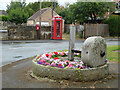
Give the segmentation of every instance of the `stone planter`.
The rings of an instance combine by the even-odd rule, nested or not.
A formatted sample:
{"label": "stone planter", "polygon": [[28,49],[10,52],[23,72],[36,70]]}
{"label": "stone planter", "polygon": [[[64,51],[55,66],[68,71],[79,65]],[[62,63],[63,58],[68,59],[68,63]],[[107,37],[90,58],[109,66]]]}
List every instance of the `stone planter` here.
{"label": "stone planter", "polygon": [[43,77],[41,78],[47,77],[51,79],[59,80],[63,80],[64,78],[64,80],[79,81],[88,81],[97,80],[107,77],[109,73],[109,64],[107,63],[104,65],[96,68],[82,69],[75,69],[65,68],[65,69],[54,67],[41,65],[36,63],[36,62],[33,61],[33,69],[32,67],[33,71],[32,69],[34,75],[38,77]]}

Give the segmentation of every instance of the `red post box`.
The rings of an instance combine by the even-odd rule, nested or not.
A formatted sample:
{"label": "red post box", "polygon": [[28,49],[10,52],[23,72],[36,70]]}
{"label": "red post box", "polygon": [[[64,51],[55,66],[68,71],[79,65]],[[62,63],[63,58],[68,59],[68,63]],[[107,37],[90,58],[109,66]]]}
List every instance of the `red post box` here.
{"label": "red post box", "polygon": [[36,31],[39,30],[39,26],[40,25],[36,24]]}
{"label": "red post box", "polygon": [[62,26],[63,20],[61,16],[54,16],[52,19],[51,33],[51,39],[62,39]]}

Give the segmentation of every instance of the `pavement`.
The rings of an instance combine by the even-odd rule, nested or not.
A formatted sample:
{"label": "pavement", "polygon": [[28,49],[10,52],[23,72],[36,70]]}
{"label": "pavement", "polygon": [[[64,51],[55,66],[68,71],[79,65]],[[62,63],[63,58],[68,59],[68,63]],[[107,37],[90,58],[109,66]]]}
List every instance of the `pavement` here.
{"label": "pavement", "polygon": [[[21,43],[19,42],[28,43],[42,43],[55,42],[65,42],[70,40],[54,40],[50,39],[52,40],[2,40],[2,43],[12,43],[10,42],[15,43]],[[106,41],[119,41],[120,39],[120,38],[105,38]],[[79,39],[81,40],[76,40],[76,42],[82,42],[80,41],[84,42],[86,40],[84,39]],[[1,40],[0,39],[0,41],[1,41]]]}
{"label": "pavement", "polygon": [[29,58],[25,59],[9,64],[2,67],[2,86],[3,90],[5,88],[114,88],[118,89],[119,85],[118,86],[118,82],[120,79],[120,73],[118,68],[120,67],[120,63],[116,63],[110,62],[109,71],[110,71],[110,75],[107,77],[103,79],[97,81],[83,82],[74,82],[67,80],[52,80],[45,78],[41,78],[38,80],[30,76],[32,69],[32,61],[34,57]]}

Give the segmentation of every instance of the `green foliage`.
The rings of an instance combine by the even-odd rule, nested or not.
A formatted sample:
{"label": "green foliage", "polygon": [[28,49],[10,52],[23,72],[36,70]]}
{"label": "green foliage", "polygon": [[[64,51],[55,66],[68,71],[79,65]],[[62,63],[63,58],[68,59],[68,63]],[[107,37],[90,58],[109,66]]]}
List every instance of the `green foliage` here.
{"label": "green foliage", "polygon": [[76,19],[78,23],[82,23],[86,22],[86,21],[91,19],[92,21],[92,23],[96,23],[97,17],[103,18],[103,16],[104,16],[106,11],[107,11],[109,5],[110,5],[112,9],[109,10],[113,10],[114,6],[113,8],[114,4],[113,3],[103,2],[79,2],[75,3],[71,5],[70,4],[70,9],[71,15],[73,19],[74,24]]}
{"label": "green foliage", "polygon": [[120,36],[120,16],[118,15],[111,15],[109,19],[104,21],[105,24],[109,24],[109,32],[110,36]]}
{"label": "green foliage", "polygon": [[[33,2],[35,3],[30,3],[25,7],[28,8],[32,10],[32,14],[33,13],[37,12],[40,8],[40,2]],[[47,2],[45,1],[41,3],[41,7],[42,6],[41,8],[45,8],[51,7],[52,9],[52,2]],[[53,9],[55,9],[55,3],[57,8],[58,6],[58,2],[53,2]]]}
{"label": "green foliage", "polygon": [[79,38],[83,38],[83,36],[81,32],[79,32]]}
{"label": "green foliage", "polygon": [[11,11],[12,10],[19,8],[24,9],[26,5],[25,1],[22,2],[21,0],[16,0],[16,2],[12,1],[11,1],[10,5],[7,5],[7,11],[5,11],[9,14]]}
{"label": "green foliage", "polygon": [[69,28],[66,32],[66,34],[69,34],[70,33],[70,29]]}
{"label": "green foliage", "polygon": [[14,22],[12,23],[20,24],[28,22],[27,21],[28,15],[29,14],[25,13],[24,9],[18,8],[16,9],[14,9],[10,11],[9,16],[9,21]]}
{"label": "green foliage", "polygon": [[15,2],[11,1],[10,5],[7,5],[7,6],[8,20],[14,23],[19,24],[26,23],[29,16],[29,15],[26,9],[25,10],[26,5],[25,1],[21,2],[23,1],[19,0]]}
{"label": "green foliage", "polygon": [[8,21],[8,16],[4,15],[0,15],[0,21]]}
{"label": "green foliage", "polygon": [[69,3],[68,3],[64,6],[66,7],[61,7],[61,6],[56,8],[56,12],[61,16],[63,16],[61,17],[65,20],[65,24],[71,24],[72,22],[73,17],[71,17],[71,13],[69,9]]}
{"label": "green foliage", "polygon": [[[40,3],[38,2],[30,3],[27,5],[26,6],[25,0],[21,1],[23,0],[18,0],[15,2],[11,1],[10,5],[7,5],[7,11],[9,19],[9,21],[13,22],[14,23],[19,24],[26,23],[28,18],[31,16],[40,9]],[[52,3],[50,2],[42,2],[42,8],[52,7]],[[55,3],[57,8],[58,4],[57,2],[53,2],[53,10],[55,7]]]}

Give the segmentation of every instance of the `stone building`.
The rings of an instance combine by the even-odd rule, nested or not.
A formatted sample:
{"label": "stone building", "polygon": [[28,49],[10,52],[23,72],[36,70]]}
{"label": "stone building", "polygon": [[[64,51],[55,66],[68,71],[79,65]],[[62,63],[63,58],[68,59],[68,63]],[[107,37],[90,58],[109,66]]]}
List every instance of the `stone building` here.
{"label": "stone building", "polygon": [[[51,26],[51,18],[52,20],[51,16],[52,10],[51,8],[45,8],[41,9],[41,25],[44,26]],[[28,18],[27,25],[29,25],[36,26],[34,25],[39,24],[39,20],[40,10],[38,11],[32,15],[32,16]],[[54,10],[53,12],[53,16],[54,16],[58,15]]]}
{"label": "stone building", "polygon": [[7,14],[5,10],[0,10],[0,15],[7,15]]}

